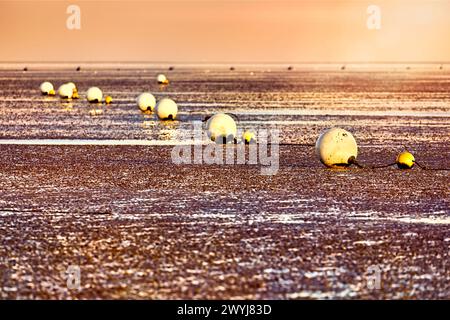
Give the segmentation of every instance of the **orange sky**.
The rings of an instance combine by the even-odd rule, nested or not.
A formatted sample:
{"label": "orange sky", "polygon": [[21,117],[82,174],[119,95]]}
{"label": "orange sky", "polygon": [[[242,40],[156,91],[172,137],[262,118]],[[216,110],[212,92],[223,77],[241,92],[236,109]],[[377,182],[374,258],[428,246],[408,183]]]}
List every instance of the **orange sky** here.
{"label": "orange sky", "polygon": [[[0,1],[0,61],[159,61],[182,62],[272,62],[393,61],[450,61],[450,0],[390,0],[386,1],[332,0],[301,1],[289,0],[228,0],[102,1]],[[81,30],[67,30],[66,25],[68,4],[78,4],[81,9]],[[381,30],[368,30],[366,8],[371,4],[379,5],[382,11]]]}

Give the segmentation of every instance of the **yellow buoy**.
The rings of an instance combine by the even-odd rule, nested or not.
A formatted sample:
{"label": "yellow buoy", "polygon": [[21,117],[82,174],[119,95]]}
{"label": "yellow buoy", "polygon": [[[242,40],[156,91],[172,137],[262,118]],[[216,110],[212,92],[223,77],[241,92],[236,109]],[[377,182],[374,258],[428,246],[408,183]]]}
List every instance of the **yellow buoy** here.
{"label": "yellow buoy", "polygon": [[153,111],[155,107],[156,103],[156,99],[155,98],[151,93],[145,92],[141,94],[140,94],[137,99],[137,104],[140,110],[144,112],[151,111]]}
{"label": "yellow buoy", "polygon": [[40,86],[40,90],[43,95],[54,95],[55,93],[54,88],[52,84],[52,83],[45,81],[47,82],[43,82]]}
{"label": "yellow buoy", "polygon": [[329,167],[333,167],[348,166],[355,162],[357,157],[358,151],[357,144],[352,134],[344,129],[338,128],[331,128],[322,133],[317,140],[315,148],[316,149],[316,153],[322,163]]}
{"label": "yellow buoy", "polygon": [[165,99],[160,100],[156,107],[155,106],[157,116],[162,120],[173,120],[175,119],[178,112],[178,108],[176,102],[169,98],[163,98]]}
{"label": "yellow buoy", "polygon": [[412,168],[415,162],[415,158],[414,157],[411,153],[407,151],[404,151],[398,155],[396,161],[398,168],[403,169],[408,169]]}
{"label": "yellow buoy", "polygon": [[224,113],[218,113],[209,118],[206,124],[206,128],[208,137],[213,141],[220,143],[225,143],[233,141],[236,136],[237,132],[237,128],[236,123],[233,118],[229,115]]}
{"label": "yellow buoy", "polygon": [[58,92],[61,98],[67,99],[71,99],[73,95],[73,93],[72,86],[71,88],[68,84],[64,84],[59,87]]}
{"label": "yellow buoy", "polygon": [[101,90],[97,87],[92,87],[88,89],[87,94],[87,100],[92,103],[98,103],[102,101],[102,99],[103,95]]}
{"label": "yellow buoy", "polygon": [[157,82],[160,84],[169,84],[169,81],[164,74],[159,74],[157,77]]}
{"label": "yellow buoy", "polygon": [[111,104],[113,100],[111,96],[106,96],[105,99],[105,103],[107,104]]}
{"label": "yellow buoy", "polygon": [[248,130],[243,133],[243,140],[245,144],[249,144],[257,142],[256,141],[256,140],[254,132]]}

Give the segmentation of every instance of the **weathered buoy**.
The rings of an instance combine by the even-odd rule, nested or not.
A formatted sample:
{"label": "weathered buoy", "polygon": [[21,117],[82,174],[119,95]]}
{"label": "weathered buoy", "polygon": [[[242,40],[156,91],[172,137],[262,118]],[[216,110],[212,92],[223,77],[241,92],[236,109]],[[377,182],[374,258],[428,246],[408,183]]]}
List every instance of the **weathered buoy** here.
{"label": "weathered buoy", "polygon": [[396,163],[399,169],[411,169],[413,166],[415,162],[415,159],[413,155],[409,152],[405,150],[397,156]]}
{"label": "weathered buoy", "polygon": [[255,133],[249,130],[248,130],[244,132],[242,137],[245,144],[249,144],[256,143],[256,140]]}
{"label": "weathered buoy", "polygon": [[155,108],[158,118],[162,120],[173,120],[175,119],[178,112],[178,108],[176,102],[169,98],[165,98],[161,100],[160,100],[156,106]]}
{"label": "weathered buoy", "polygon": [[71,99],[73,95],[73,91],[72,87],[67,84],[64,84],[59,87],[58,92],[61,98],[66,99]]}
{"label": "weathered buoy", "polygon": [[236,136],[237,130],[236,122],[230,115],[223,113],[218,113],[209,118],[206,124],[206,128],[208,137],[213,141],[217,143],[229,143],[233,141]]}
{"label": "weathered buoy", "polygon": [[41,83],[40,88],[41,93],[44,95],[55,95],[55,93],[54,88],[52,83],[46,81],[46,82]]}
{"label": "weathered buoy", "polygon": [[111,96],[106,96],[105,99],[105,103],[107,104],[111,104],[113,100]]}
{"label": "weathered buoy", "polygon": [[102,101],[102,99],[103,95],[101,90],[97,87],[92,87],[88,89],[87,94],[87,100],[92,103],[98,103]]}
{"label": "weathered buoy", "polygon": [[169,84],[169,81],[164,74],[159,74],[157,77],[157,82],[160,84]]}
{"label": "weathered buoy", "polygon": [[316,149],[316,153],[322,163],[329,167],[337,167],[348,166],[356,162],[358,151],[357,144],[352,134],[344,129],[338,128],[331,128],[322,133],[317,140],[315,148]]}
{"label": "weathered buoy", "polygon": [[156,105],[156,100],[154,96],[150,93],[145,92],[141,94],[140,94],[137,99],[137,104],[140,110],[143,112],[153,111]]}

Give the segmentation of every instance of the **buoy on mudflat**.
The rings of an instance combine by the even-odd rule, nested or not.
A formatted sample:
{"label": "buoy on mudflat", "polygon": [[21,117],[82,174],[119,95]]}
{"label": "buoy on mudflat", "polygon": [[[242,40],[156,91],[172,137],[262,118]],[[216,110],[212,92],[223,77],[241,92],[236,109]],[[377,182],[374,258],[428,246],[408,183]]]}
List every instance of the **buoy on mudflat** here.
{"label": "buoy on mudflat", "polygon": [[47,81],[40,84],[40,90],[43,95],[47,95],[51,96],[55,95],[55,93],[54,89],[53,84]]}
{"label": "buoy on mudflat", "polygon": [[111,96],[106,96],[105,99],[105,103],[107,104],[111,104],[113,100]]}
{"label": "buoy on mudflat", "polygon": [[87,94],[87,100],[91,103],[98,103],[102,101],[102,99],[103,95],[101,90],[97,87],[92,87],[88,89]]}
{"label": "buoy on mudflat", "polygon": [[156,105],[156,100],[154,96],[150,93],[146,92],[144,92],[137,97],[137,104],[139,108],[142,112],[154,111],[154,109]]}
{"label": "buoy on mudflat", "polygon": [[176,102],[169,98],[165,98],[161,100],[160,100],[156,106],[155,108],[158,118],[162,120],[173,120],[175,119],[178,112],[178,108]]}
{"label": "buoy on mudflat", "polygon": [[164,74],[159,74],[157,77],[157,82],[160,84],[169,84],[169,81]]}
{"label": "buoy on mudflat", "polygon": [[256,143],[256,138],[254,132],[248,130],[244,132],[242,137],[245,144],[251,144]]}
{"label": "buoy on mudflat", "polygon": [[351,133],[341,128],[332,128],[323,132],[316,141],[316,153],[322,163],[329,167],[337,167],[348,166],[356,163],[356,161],[358,150],[356,141]]}
{"label": "buoy on mudflat", "polygon": [[71,99],[73,95],[73,88],[67,84],[64,84],[60,86],[58,90],[58,94],[59,94],[61,98],[66,99]]}
{"label": "buoy on mudflat", "polygon": [[396,163],[399,169],[410,169],[414,166],[415,162],[415,159],[413,155],[409,152],[405,150],[397,156]]}
{"label": "buoy on mudflat", "polygon": [[72,88],[73,93],[74,92],[78,92],[78,90],[75,84],[76,83],[71,82],[67,82],[69,83],[65,83],[71,88]]}
{"label": "buoy on mudflat", "polygon": [[217,143],[228,143],[234,141],[237,133],[237,128],[235,120],[229,115],[224,113],[218,113],[209,118],[206,124],[206,128],[208,137],[213,141]]}

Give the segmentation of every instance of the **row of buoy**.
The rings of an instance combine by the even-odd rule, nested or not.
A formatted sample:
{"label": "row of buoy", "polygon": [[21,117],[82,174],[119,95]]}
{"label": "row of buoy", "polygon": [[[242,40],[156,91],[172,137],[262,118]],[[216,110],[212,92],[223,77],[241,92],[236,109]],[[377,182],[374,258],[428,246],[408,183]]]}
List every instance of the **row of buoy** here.
{"label": "row of buoy", "polygon": [[[358,150],[357,142],[350,132],[341,128],[331,128],[323,132],[318,138],[315,145],[315,151],[320,161],[326,166],[331,168],[346,167],[353,165],[364,167],[357,162]],[[220,144],[237,143],[237,124],[232,114],[222,113],[217,113],[205,119],[207,136],[214,142]],[[155,112],[159,119],[164,120],[175,120],[178,112],[178,107],[175,101],[169,98],[163,98],[157,103],[156,99],[150,92],[144,92],[139,95],[136,100],[137,105],[140,110],[145,113]],[[416,162],[414,157],[409,151],[405,150],[397,156],[395,163],[389,165],[395,164],[401,169],[411,169]],[[73,82],[62,84],[57,91],[62,98],[71,99],[78,98],[78,90],[76,86]],[[101,90],[97,87],[90,87],[87,92],[87,100],[92,103],[97,103],[102,102],[103,94]],[[55,95],[55,91],[52,83],[45,81],[40,86],[41,92],[45,95]],[[242,142],[246,144],[256,143],[256,138],[254,132],[247,130],[242,134]],[[167,78],[158,76],[157,79],[158,83],[165,84],[169,83]],[[104,112],[100,109],[90,110],[90,115],[99,115]],[[112,98],[108,95],[104,100],[108,104],[112,102]]]}

